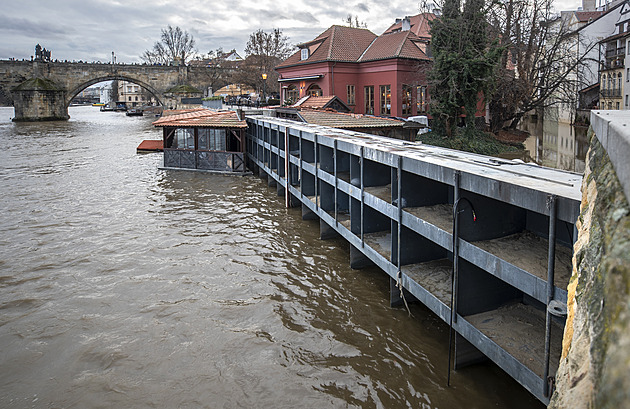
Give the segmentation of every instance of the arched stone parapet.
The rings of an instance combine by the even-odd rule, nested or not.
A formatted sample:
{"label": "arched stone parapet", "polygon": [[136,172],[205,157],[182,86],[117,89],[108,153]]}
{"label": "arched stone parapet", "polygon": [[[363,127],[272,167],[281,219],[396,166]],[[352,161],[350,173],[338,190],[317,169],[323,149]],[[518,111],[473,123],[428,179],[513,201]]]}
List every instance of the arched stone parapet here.
{"label": "arched stone parapet", "polygon": [[93,78],[78,85],[68,92],[66,96],[66,106],[69,106],[73,98],[74,98],[82,91],[90,86],[101,82],[118,80],[119,81],[124,81],[131,82],[140,86],[145,89],[155,97],[160,105],[163,105],[164,94],[165,90],[159,90],[142,80],[130,76],[113,74],[115,75],[112,75]]}

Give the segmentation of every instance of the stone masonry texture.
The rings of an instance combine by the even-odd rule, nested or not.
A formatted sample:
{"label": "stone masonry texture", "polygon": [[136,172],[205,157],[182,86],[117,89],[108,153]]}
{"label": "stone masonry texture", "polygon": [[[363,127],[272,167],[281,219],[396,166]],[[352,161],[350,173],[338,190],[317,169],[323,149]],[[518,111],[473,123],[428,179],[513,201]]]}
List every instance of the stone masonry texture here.
{"label": "stone masonry texture", "polygon": [[556,377],[556,389],[548,408],[630,408],[630,208],[608,155],[591,130],[589,134],[591,140],[582,187],[581,213],[577,222],[578,236],[574,249],[573,272],[568,289],[568,317],[565,329],[561,364]]}

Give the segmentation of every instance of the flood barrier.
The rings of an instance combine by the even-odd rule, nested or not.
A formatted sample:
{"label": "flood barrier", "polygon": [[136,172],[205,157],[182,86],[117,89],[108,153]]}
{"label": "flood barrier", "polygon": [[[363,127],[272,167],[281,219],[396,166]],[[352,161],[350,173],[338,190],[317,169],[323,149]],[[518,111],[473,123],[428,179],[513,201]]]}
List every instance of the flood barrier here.
{"label": "flood barrier", "polygon": [[250,116],[248,120],[247,153],[249,167],[275,187],[287,206],[301,206],[304,219],[319,219],[321,239],[340,235],[350,243],[350,267],[359,268],[374,264],[390,276],[391,305],[414,301],[421,302],[453,329],[453,369],[490,359],[545,404],[549,402],[559,361],[566,314],[567,286],[572,270],[572,246],[577,236],[575,222],[579,213],[582,175],[522,163],[348,131],[268,117]]}

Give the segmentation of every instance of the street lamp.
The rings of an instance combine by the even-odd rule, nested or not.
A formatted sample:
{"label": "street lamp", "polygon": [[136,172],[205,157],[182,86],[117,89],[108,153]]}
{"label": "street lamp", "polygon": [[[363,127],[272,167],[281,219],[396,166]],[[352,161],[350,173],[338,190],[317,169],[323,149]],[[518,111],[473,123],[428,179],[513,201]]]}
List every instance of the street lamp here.
{"label": "street lamp", "polygon": [[266,85],[267,75],[266,73],[262,73],[263,85],[263,98],[265,101],[266,103]]}

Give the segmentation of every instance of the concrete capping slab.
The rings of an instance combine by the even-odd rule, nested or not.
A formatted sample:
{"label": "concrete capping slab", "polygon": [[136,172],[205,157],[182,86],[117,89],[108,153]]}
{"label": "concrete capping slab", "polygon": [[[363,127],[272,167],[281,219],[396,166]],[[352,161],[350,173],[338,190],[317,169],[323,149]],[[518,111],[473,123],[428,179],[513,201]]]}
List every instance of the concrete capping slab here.
{"label": "concrete capping slab", "polygon": [[608,110],[593,110],[591,113],[591,125],[596,136],[606,151],[612,163],[620,183],[624,191],[626,197],[630,202],[630,161],[627,159],[630,158],[630,111]]}

